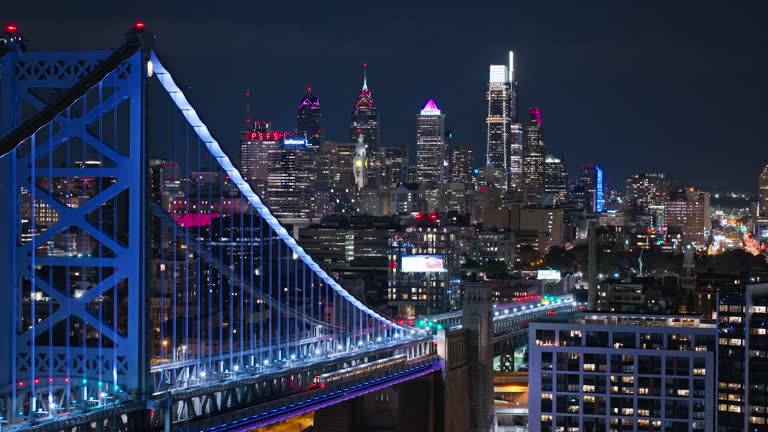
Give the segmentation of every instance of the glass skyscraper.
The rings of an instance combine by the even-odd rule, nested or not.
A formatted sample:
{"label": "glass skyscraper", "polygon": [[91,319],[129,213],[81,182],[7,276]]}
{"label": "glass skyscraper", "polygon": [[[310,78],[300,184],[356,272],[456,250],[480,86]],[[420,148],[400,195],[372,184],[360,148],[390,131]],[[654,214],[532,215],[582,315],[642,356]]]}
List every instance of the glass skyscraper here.
{"label": "glass skyscraper", "polygon": [[442,182],[444,178],[445,144],[445,117],[432,99],[429,99],[417,117],[417,139],[416,152],[417,182]]}
{"label": "glass skyscraper", "polygon": [[385,181],[383,172],[384,156],[379,148],[379,136],[377,110],[372,97],[372,93],[367,86],[367,64],[363,64],[363,85],[356,101],[351,115],[350,132],[351,141],[357,143],[358,137],[362,135],[369,161],[369,166],[367,174],[368,178],[367,185],[372,186],[383,185]]}
{"label": "glass skyscraper", "polygon": [[523,183],[526,203],[533,205],[540,203],[543,196],[544,188],[544,170],[545,154],[541,110],[538,108],[529,108],[529,120],[526,129],[526,134],[523,149]]}
{"label": "glass skyscraper", "polygon": [[549,154],[545,159],[545,167],[544,190],[546,203],[550,205],[557,205],[565,202],[567,191],[568,175],[565,163],[560,159]]}
{"label": "glass skyscraper", "polygon": [[593,212],[602,212],[604,209],[605,184],[603,170],[595,164],[590,163],[583,165],[580,183],[583,188],[585,193],[583,207],[587,210]]}
{"label": "glass skyscraper", "polygon": [[509,52],[509,65],[491,65],[486,99],[488,103],[488,111],[486,119],[487,129],[486,165],[492,168],[497,182],[504,187],[517,190],[520,186],[522,134],[522,128],[517,124],[516,85],[514,77],[513,52]]}
{"label": "glass skyscraper", "polygon": [[320,124],[321,113],[319,99],[311,93],[312,88],[307,88],[307,92],[298,107],[297,112],[297,122],[296,133],[301,137],[305,136],[310,143],[318,146],[322,135],[322,130]]}

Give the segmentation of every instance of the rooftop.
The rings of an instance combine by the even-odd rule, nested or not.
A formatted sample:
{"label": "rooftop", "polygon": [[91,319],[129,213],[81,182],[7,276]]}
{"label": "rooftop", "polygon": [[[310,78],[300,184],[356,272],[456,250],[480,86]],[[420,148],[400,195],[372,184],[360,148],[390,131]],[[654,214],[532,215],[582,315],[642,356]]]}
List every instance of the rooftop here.
{"label": "rooftop", "polygon": [[586,312],[577,312],[547,317],[536,321],[536,323],[552,323],[586,325],[621,326],[670,327],[679,327],[708,329],[717,328],[716,324],[708,322],[702,322],[700,316],[691,314],[650,314],[628,313]]}

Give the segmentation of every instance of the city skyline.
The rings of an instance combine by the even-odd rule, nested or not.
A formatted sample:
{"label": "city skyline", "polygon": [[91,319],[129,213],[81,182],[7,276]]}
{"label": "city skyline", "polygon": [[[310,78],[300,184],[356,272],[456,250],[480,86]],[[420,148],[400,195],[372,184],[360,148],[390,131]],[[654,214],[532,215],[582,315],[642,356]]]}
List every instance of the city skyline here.
{"label": "city skyline", "polygon": [[[230,104],[208,101],[205,88],[218,87],[220,96],[239,69],[227,69],[227,37],[201,33],[196,68],[160,47],[150,26],[140,19],[129,28],[117,50],[29,50],[27,32],[10,23],[0,30],[0,159],[4,253],[0,254],[0,314],[8,317],[0,332],[0,425],[14,431],[104,428],[123,431],[198,430],[225,432],[273,425],[308,432],[391,430],[406,432],[490,432],[516,426],[539,431],[760,432],[768,422],[766,351],[768,341],[768,170],[758,149],[759,175],[742,168],[761,189],[757,196],[693,188],[685,172],[715,179],[700,158],[716,161],[719,175],[728,175],[731,163],[704,142],[681,157],[651,147],[676,135],[663,135],[641,147],[615,141],[611,152],[593,156],[587,144],[574,155],[551,143],[549,131],[569,125],[541,103],[524,104],[528,117],[518,116],[514,97],[511,67],[490,65],[486,124],[490,166],[472,164],[485,155],[456,138],[452,108],[444,106],[440,87],[420,86],[421,110],[408,110],[417,127],[400,146],[379,146],[378,87],[362,63],[362,84],[356,104],[348,97],[346,139],[326,131],[326,95],[307,84],[303,98],[293,99],[294,129],[251,108],[271,92],[250,86],[240,97],[239,148],[233,148],[227,129],[206,117],[227,116]],[[581,107],[570,117],[591,116],[569,132],[572,141],[593,139],[621,125],[621,139],[685,125],[681,115],[640,129],[612,122],[612,106],[592,112]],[[428,74],[434,82],[465,75],[458,47],[455,70],[411,67],[403,87]],[[278,92],[292,72],[288,61],[250,70],[267,76]],[[429,43],[439,29],[425,27],[418,47],[434,67],[440,66],[440,45]],[[199,94],[192,77],[209,66],[202,60],[221,61]],[[379,16],[357,22],[356,37],[372,41]],[[660,170],[635,155],[636,150],[676,165]],[[328,66],[307,57],[301,76],[311,75]],[[456,106],[456,125],[469,125],[466,107]],[[222,48],[207,58],[205,43],[219,40]],[[515,167],[522,168],[519,191],[509,181]],[[520,160],[515,159],[509,135],[519,136]],[[567,163],[579,163],[580,173],[568,179]],[[630,178],[617,168],[619,162],[632,162]],[[735,139],[749,121],[730,125]],[[460,94],[470,79],[452,86]],[[384,71],[382,83],[398,80]],[[749,149],[721,144],[737,153]]]}
{"label": "city skyline", "polygon": [[[120,30],[140,15],[158,35],[158,44],[173,54],[195,98],[212,107],[201,113],[226,140],[225,149],[235,154],[242,92],[249,87],[255,92],[253,114],[273,122],[278,129],[294,129],[296,100],[309,85],[323,101],[323,124],[327,137],[343,141],[348,134],[349,103],[360,91],[360,64],[369,62],[369,85],[375,90],[383,145],[415,147],[413,110],[428,97],[435,97],[451,116],[450,127],[457,143],[472,145],[476,160],[484,159],[486,102],[484,97],[488,65],[501,63],[507,50],[515,50],[520,110],[539,105],[548,114],[548,150],[568,161],[571,174],[582,161],[597,161],[617,183],[639,170],[668,173],[686,183],[748,191],[756,190],[754,175],[764,164],[763,158],[741,158],[760,151],[760,119],[766,113],[757,96],[766,90],[760,78],[768,67],[763,56],[749,54],[764,51],[763,37],[754,31],[755,14],[743,7],[722,11],[711,4],[700,5],[696,20],[683,19],[687,12],[682,6],[664,9],[664,17],[659,17],[656,3],[638,7],[619,5],[563,5],[561,9],[529,4],[516,6],[515,25],[500,28],[493,17],[481,28],[455,16],[449,7],[426,16],[418,7],[411,19],[389,12],[354,11],[371,18],[365,36],[353,42],[342,37],[346,14],[335,18],[336,6],[326,11],[309,7],[320,18],[310,31],[297,25],[277,25],[268,20],[258,25],[225,9],[209,11],[202,4],[190,3],[183,11],[170,10],[170,6],[136,5],[136,13],[125,17],[93,7],[83,10],[43,3],[46,14],[22,4],[13,4],[6,13],[28,36],[32,46],[83,48],[100,39],[105,47],[118,45]],[[67,38],[57,38],[48,28],[54,16],[83,30]],[[734,131],[720,120],[725,107],[739,107],[741,127]],[[186,35],[211,31],[221,37],[190,44]],[[421,36],[434,54],[424,57],[412,42]],[[215,61],[199,62],[199,50],[216,50]],[[719,157],[691,156],[691,152],[703,146]],[[227,77],[210,86],[209,78],[226,69]],[[723,152],[731,141],[742,146],[744,152]],[[675,164],[681,157],[693,157],[696,164]],[[269,6],[267,16],[283,12],[279,6]],[[635,149],[629,158],[615,148]],[[95,16],[100,24],[83,24]],[[469,11],[470,16],[482,15],[483,11]],[[591,121],[598,112],[602,120]],[[460,31],[445,31],[455,25]],[[435,29],[423,35],[422,28]]]}

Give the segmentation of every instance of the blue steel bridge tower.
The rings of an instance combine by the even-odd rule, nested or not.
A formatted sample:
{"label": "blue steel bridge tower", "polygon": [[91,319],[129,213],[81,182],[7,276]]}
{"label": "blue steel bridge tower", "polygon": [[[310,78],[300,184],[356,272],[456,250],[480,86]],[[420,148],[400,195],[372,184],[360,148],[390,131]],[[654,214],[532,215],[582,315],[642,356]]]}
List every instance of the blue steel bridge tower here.
{"label": "blue steel bridge tower", "polygon": [[0,414],[11,420],[40,411],[54,411],[69,404],[107,398],[141,398],[148,389],[147,353],[145,280],[146,276],[146,161],[144,108],[149,52],[144,42],[152,36],[137,29],[126,35],[126,41],[118,51],[25,51],[20,33],[8,27],[0,62],[0,134],[4,157],[0,158],[0,201],[4,211],[0,212],[0,315],[5,319],[0,334]]}
{"label": "blue steel bridge tower", "polygon": [[[4,321],[0,328],[0,415],[14,423],[64,415],[88,419],[91,415],[120,422],[123,430],[184,424],[310,388],[314,374],[334,370],[338,356],[366,356],[383,345],[419,344],[418,334],[386,319],[349,294],[302,249],[245,180],[210,133],[153,49],[154,36],[139,22],[115,51],[28,51],[18,30],[10,27],[0,35],[0,204],[0,316]],[[149,187],[148,111],[166,100],[177,148],[182,148],[188,167],[193,154],[207,168],[171,207],[152,199]],[[207,227],[191,223],[208,217]],[[179,390],[193,393],[178,397]]]}

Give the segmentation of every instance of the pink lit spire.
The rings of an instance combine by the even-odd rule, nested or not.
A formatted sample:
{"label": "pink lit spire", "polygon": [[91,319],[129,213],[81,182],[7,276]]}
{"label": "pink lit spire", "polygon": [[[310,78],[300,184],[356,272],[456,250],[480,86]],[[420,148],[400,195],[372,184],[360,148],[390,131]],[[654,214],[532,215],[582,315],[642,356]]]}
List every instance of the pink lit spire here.
{"label": "pink lit spire", "polygon": [[536,120],[538,125],[541,126],[542,124],[541,112],[540,108],[536,107],[532,108],[529,108],[529,113],[531,121],[532,120]]}
{"label": "pink lit spire", "polygon": [[362,91],[365,92],[369,92],[367,85],[367,63],[363,63],[363,82]]}
{"label": "pink lit spire", "polygon": [[422,109],[421,111],[421,115],[439,115],[442,113],[436,104],[433,99],[429,99]]}

